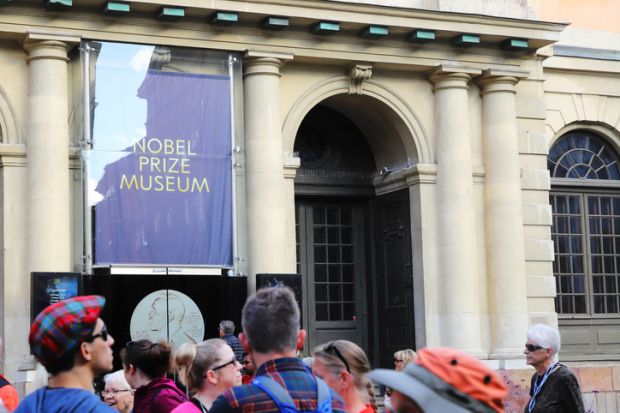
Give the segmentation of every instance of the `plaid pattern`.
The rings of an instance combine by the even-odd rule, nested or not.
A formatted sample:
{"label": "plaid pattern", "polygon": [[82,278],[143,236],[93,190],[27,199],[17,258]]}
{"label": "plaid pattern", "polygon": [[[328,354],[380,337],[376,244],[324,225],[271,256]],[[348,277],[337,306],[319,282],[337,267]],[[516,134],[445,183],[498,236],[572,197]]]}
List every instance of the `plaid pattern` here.
{"label": "plaid pattern", "polygon": [[[286,389],[293,399],[299,411],[315,411],[317,407],[317,392],[316,381],[302,361],[296,358],[281,358],[264,363],[257,371],[256,376],[267,375]],[[221,413],[225,411],[249,413],[257,412],[270,413],[280,413],[278,407],[268,395],[257,387],[252,385],[245,385],[227,390],[210,409],[209,413]],[[330,389],[332,400],[332,409],[334,413],[344,413],[344,403],[337,394]]]}
{"label": "plaid pattern", "polygon": [[106,300],[100,296],[91,295],[71,298],[51,305],[44,309],[36,318],[30,329],[29,340],[31,353],[46,367],[50,366],[58,359],[78,346],[87,338],[92,335],[97,320]]}

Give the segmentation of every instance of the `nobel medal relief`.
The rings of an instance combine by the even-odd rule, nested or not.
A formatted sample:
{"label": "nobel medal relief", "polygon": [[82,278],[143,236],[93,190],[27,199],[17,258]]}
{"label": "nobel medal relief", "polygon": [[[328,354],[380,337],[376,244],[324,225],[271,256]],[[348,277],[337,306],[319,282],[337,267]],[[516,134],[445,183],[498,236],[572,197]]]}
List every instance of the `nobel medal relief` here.
{"label": "nobel medal relief", "polygon": [[198,343],[204,340],[204,319],[197,305],[190,297],[176,290],[158,290],[147,295],[138,303],[132,314],[130,324],[130,334],[133,341],[147,339],[153,342],[158,342],[164,340],[169,341],[174,349],[186,342]]}

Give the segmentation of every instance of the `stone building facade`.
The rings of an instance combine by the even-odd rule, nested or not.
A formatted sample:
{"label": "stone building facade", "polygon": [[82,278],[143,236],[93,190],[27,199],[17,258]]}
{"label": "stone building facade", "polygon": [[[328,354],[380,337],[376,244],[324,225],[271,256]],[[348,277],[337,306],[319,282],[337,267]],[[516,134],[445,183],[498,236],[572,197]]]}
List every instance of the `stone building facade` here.
{"label": "stone building facade", "polygon": [[[558,220],[580,217],[583,229],[589,216],[553,210],[550,199],[598,196],[598,203],[614,199],[614,178],[592,180],[549,174],[550,148],[572,132],[575,144],[594,141],[612,154],[604,166],[612,171],[620,147],[617,30],[610,26],[581,29],[568,26],[570,8],[548,8],[536,1],[339,1],[271,0],[199,2],[195,0],[110,2],[58,0],[0,1],[0,231],[2,244],[0,330],[6,345],[4,371],[15,380],[29,365],[27,333],[30,322],[30,272],[92,272],[84,181],[83,169],[92,101],[92,63],[85,62],[85,51],[94,44],[132,44],[152,46],[149,68],[155,67],[156,53],[172,55],[158,69],[183,73],[188,68],[174,61],[178,49],[228,54],[232,66],[233,102],[234,260],[225,270],[233,276],[247,276],[248,291],[256,288],[255,274],[301,274],[304,325],[309,331],[308,348],[334,337],[350,338],[368,350],[374,365],[388,365],[393,350],[405,347],[452,346],[472,353],[499,369],[524,369],[522,351],[528,324],[539,322],[560,326],[568,359],[585,369],[602,362],[613,376],[610,392],[620,387],[614,365],[620,343],[614,317],[620,315],[618,269],[608,270],[609,286],[599,292],[591,257],[615,258],[615,251],[557,249],[585,231],[558,232]],[[596,294],[605,296],[604,312],[598,311]],[[591,242],[615,241],[613,231]],[[614,212],[595,214],[597,219],[614,219]],[[575,268],[581,258],[587,270]],[[619,13],[599,8],[599,13]]]}

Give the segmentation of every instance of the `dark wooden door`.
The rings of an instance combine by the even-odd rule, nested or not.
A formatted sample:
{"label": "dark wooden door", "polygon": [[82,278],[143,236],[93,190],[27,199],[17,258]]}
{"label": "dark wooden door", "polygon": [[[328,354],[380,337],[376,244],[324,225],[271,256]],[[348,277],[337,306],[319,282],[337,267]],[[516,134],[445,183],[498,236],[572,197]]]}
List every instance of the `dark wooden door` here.
{"label": "dark wooden door", "polygon": [[414,333],[412,254],[410,220],[410,206],[408,189],[377,197],[375,201],[375,232],[376,268],[375,281],[377,289],[377,322],[375,326],[375,332],[378,336],[378,360],[381,367],[393,368],[393,353],[399,350],[410,348],[414,349],[415,340]]}
{"label": "dark wooden door", "polygon": [[365,231],[364,208],[362,204],[356,202],[301,199],[296,202],[298,272],[302,274],[303,295],[306,304],[304,312],[308,334],[308,351],[318,345],[336,339],[346,339],[352,341],[365,348],[365,281],[366,277],[365,254]]}

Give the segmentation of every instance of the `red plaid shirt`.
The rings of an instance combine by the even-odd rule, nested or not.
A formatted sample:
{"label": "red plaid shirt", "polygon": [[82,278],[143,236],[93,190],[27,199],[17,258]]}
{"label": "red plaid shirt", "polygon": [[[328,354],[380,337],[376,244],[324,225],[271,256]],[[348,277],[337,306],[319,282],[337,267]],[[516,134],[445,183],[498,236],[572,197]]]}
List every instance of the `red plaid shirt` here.
{"label": "red plaid shirt", "polygon": [[[256,376],[267,375],[286,389],[293,399],[299,411],[313,411],[317,409],[317,392],[316,381],[302,361],[296,358],[282,358],[266,362],[257,369]],[[216,400],[208,413],[251,413],[256,412],[279,413],[278,407],[267,394],[257,387],[250,384],[229,389]],[[330,389],[333,413],[345,413],[344,403],[334,391]]]}

